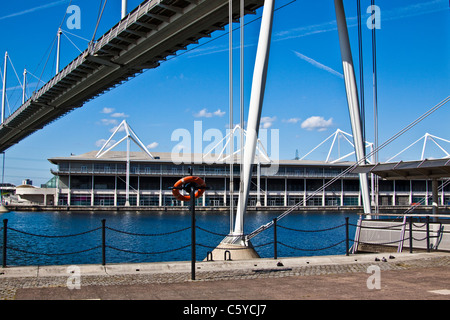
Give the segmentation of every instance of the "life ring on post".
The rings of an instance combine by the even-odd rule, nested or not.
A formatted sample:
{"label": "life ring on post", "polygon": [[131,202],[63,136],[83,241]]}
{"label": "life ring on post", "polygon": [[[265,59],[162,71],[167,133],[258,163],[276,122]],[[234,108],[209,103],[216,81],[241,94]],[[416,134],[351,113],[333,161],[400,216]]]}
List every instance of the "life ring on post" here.
{"label": "life ring on post", "polygon": [[205,191],[206,184],[202,178],[195,176],[189,176],[181,179],[176,182],[173,187],[172,192],[173,195],[177,200],[182,201],[190,201],[190,195],[182,195],[180,192],[180,188],[189,183],[193,183],[197,185],[197,186],[202,188],[195,192],[195,198],[198,198],[202,196]]}

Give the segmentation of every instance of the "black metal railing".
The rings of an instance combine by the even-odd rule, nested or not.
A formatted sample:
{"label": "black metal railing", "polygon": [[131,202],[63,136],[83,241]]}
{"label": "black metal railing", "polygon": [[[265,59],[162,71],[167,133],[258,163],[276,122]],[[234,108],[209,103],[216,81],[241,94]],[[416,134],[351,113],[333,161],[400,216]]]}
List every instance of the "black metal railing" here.
{"label": "black metal railing", "polygon": [[[106,219],[101,220],[101,226],[93,229],[73,234],[59,235],[48,235],[32,233],[21,230],[8,226],[8,219],[3,219],[3,225],[0,229],[2,231],[3,237],[1,248],[2,252],[2,264],[3,268],[7,267],[8,261],[8,252],[13,251],[26,254],[48,256],[52,257],[74,255],[101,249],[101,261],[102,265],[106,265],[107,261],[107,249],[121,252],[129,254],[150,255],[155,255],[178,251],[194,246],[202,247],[208,249],[215,249],[221,240],[216,241],[209,238],[209,243],[196,242],[195,237],[191,238],[191,242],[182,246],[155,251],[140,251],[132,249],[119,248],[118,246],[112,245],[107,240],[115,237],[114,234],[122,234],[131,237],[166,237],[192,229],[192,226],[176,230],[160,233],[134,233],[113,228],[106,225]],[[344,223],[324,229],[310,230],[299,229],[282,225],[275,218],[272,225],[273,231],[272,240],[261,244],[253,245],[254,249],[273,245],[273,258],[278,260],[278,245],[294,250],[305,252],[316,252],[334,248],[345,243],[344,254],[349,255],[350,249],[350,242],[355,242],[350,236],[350,227],[383,230],[387,230],[402,227],[409,227],[409,237],[405,236],[398,240],[382,243],[369,243],[359,241],[353,245],[363,244],[390,245],[408,240],[411,254],[413,250],[413,241],[427,241],[427,251],[431,252],[430,239],[432,238],[439,237],[430,235],[430,221],[428,217],[423,225],[420,226],[411,219],[402,224],[398,224],[394,226],[379,227],[350,224],[347,216]],[[9,231],[34,237],[56,239],[75,237],[89,234],[98,233],[100,230],[101,242],[89,248],[67,252],[52,253],[48,252],[37,252],[37,250],[29,250],[24,244],[22,248],[17,242],[13,247],[8,242]],[[307,248],[301,248],[296,246],[291,243],[287,243],[279,240],[279,229],[285,230],[284,236],[287,232],[300,233],[322,233],[332,231],[342,232],[335,238],[339,239],[336,243],[330,244],[323,247]],[[421,239],[413,238],[413,226],[418,227],[426,226],[425,238]],[[223,238],[231,235],[217,232],[206,229],[200,226],[193,227],[199,231]],[[241,250],[241,248],[230,246],[230,248],[222,248],[228,261],[232,259],[234,250]],[[212,260],[212,254],[210,250],[206,254],[207,261]],[[289,239],[295,239],[294,235]],[[60,246],[64,246],[63,241]]]}

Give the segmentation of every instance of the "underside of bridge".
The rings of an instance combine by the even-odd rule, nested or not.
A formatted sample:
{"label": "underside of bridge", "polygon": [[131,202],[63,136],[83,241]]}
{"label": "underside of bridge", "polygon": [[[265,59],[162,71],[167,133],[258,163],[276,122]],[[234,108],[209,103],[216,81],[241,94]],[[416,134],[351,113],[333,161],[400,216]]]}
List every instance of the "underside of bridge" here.
{"label": "underside of bridge", "polygon": [[[186,49],[188,45],[198,43],[199,38],[210,37],[215,30],[223,30],[228,23],[228,0],[149,0],[142,3],[89,47],[40,89],[0,125],[0,152],[4,151],[29,135],[71,111],[82,106],[90,100],[108,91],[148,69],[155,68],[169,56],[176,55],[177,51]],[[264,0],[246,0],[245,5],[245,14],[251,14],[264,4]],[[239,0],[233,4],[233,20],[239,21]]]}

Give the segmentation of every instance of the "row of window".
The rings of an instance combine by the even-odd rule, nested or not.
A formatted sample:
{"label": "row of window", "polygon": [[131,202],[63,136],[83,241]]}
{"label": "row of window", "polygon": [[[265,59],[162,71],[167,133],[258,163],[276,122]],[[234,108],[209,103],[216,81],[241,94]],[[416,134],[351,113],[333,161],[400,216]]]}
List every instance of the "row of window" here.
{"label": "row of window", "polygon": [[[92,185],[95,190],[126,190],[126,176],[117,176],[117,178],[113,176],[70,176],[70,189],[92,189]],[[260,187],[262,190],[277,191],[293,191],[314,191],[320,188],[328,180],[318,179],[286,179],[278,179],[264,178],[260,180]],[[130,185],[131,189],[138,190],[166,190],[173,186],[178,181],[178,177],[161,177],[161,181],[159,177],[130,177]],[[326,188],[326,191],[359,191],[359,182],[356,180],[339,180]],[[210,190],[222,191],[229,188],[229,181],[224,178],[206,178],[205,181]],[[69,184],[69,177],[61,177],[60,188],[67,188]],[[257,190],[257,179],[253,178],[250,188],[253,191]],[[234,178],[234,189],[238,191],[240,183],[239,177]]]}
{"label": "row of window", "polygon": [[[326,196],[324,199],[320,196],[310,197],[306,202],[306,206],[359,206],[359,196],[343,196],[341,205],[341,197],[331,196]],[[211,196],[206,196],[204,200],[201,198],[196,199],[196,205],[203,206],[203,201],[205,201],[205,206],[209,206],[216,207],[225,206],[225,201],[223,196],[213,195]],[[71,195],[70,201],[70,205],[77,206],[91,206],[91,194],[85,194],[83,195]],[[93,204],[96,206],[114,206],[114,196],[110,195],[94,195],[94,200]],[[139,202],[139,206],[159,206],[159,195],[140,195]],[[162,195],[162,206],[186,206],[190,203],[175,200],[171,195]],[[280,196],[267,196],[267,206],[271,207],[276,206],[284,206],[284,197]],[[379,196],[379,205],[384,206],[394,205],[392,196]],[[410,200],[408,196],[395,196],[395,205],[411,205]],[[287,206],[293,206],[303,201],[303,197],[299,196],[288,196],[287,201]],[[59,194],[59,205],[68,205],[68,194]],[[126,199],[124,195],[117,195],[117,206],[124,206]],[[427,204],[423,197],[412,197],[412,203]],[[257,197],[251,195],[248,200],[249,206],[257,206]],[[137,195],[130,195],[129,198],[130,205],[137,206]],[[450,196],[444,197],[444,204],[450,205]],[[260,197],[260,205],[266,205],[264,197]],[[234,195],[234,206],[236,207],[238,203],[238,197]],[[227,203],[230,203],[230,197],[227,195]],[[441,196],[438,202],[441,203]]]}
{"label": "row of window", "polygon": [[[270,191],[314,191],[319,189],[330,180],[324,179],[280,179],[262,178],[260,181],[260,189]],[[92,189],[92,183],[95,190],[126,190],[126,176],[70,176],[70,189]],[[132,190],[167,190],[174,185],[179,177],[140,177],[132,176],[130,179],[130,186]],[[417,181],[379,181],[379,192],[393,192],[395,187],[395,192],[427,192],[431,192],[431,183],[419,180]],[[326,188],[326,191],[345,192],[358,192],[360,188],[358,180],[343,179],[335,182]],[[222,178],[205,178],[205,181],[210,190],[222,191],[229,188],[229,183],[228,179]],[[59,188],[67,188],[69,184],[69,177],[61,177]],[[252,191],[257,191],[257,179],[253,178],[250,187]],[[234,181],[234,189],[239,190],[240,178],[235,176]],[[450,192],[450,184],[444,188],[444,192]]]}
{"label": "row of window", "polygon": [[[74,163],[63,162],[58,164],[58,170],[63,173],[67,172],[80,173],[122,173],[126,172],[126,164],[120,163],[96,163],[92,164]],[[343,170],[342,168],[305,167],[279,166],[277,170],[276,176],[294,176],[317,177],[333,177],[340,174]],[[183,165],[145,164],[131,164],[130,171],[131,174],[176,174],[185,175],[189,174],[189,170],[192,166]],[[199,165],[201,166],[193,166],[194,174],[201,175],[227,175],[230,171],[229,166]],[[240,171],[240,165],[235,165],[233,170],[234,174],[239,175]],[[253,166],[253,174],[256,175],[257,167]],[[347,174],[346,177],[356,177],[356,174]],[[264,167],[262,167],[262,173],[264,176]]]}
{"label": "row of window", "polygon": [[[313,197],[306,202],[307,206],[341,206],[341,197],[325,197],[325,203],[322,205],[322,197]],[[196,199],[196,205],[203,206],[203,201],[205,201],[205,206],[215,206],[213,207],[225,206],[225,200],[223,196],[206,196],[204,200],[201,198]],[[70,200],[70,205],[77,206],[91,206],[91,194],[85,194],[83,195],[71,195]],[[110,195],[94,195],[93,202],[94,206],[114,206],[114,196]],[[141,195],[139,198],[139,206],[159,206],[159,195]],[[188,206],[190,202],[184,202],[176,200],[170,195],[162,195],[162,206]],[[284,197],[280,196],[267,196],[267,206],[284,206]],[[343,199],[343,206],[358,206],[359,201],[357,196],[345,196]],[[288,197],[288,205],[291,206],[303,201],[303,197]],[[68,205],[68,194],[59,194],[59,205]],[[117,195],[117,206],[124,206],[127,198],[123,195]],[[129,195],[129,202],[132,207],[137,205],[137,195]],[[257,206],[257,196],[249,196],[249,206]],[[234,202],[235,208],[238,204],[238,197],[234,195]],[[265,199],[261,196],[260,201],[261,205],[265,205]],[[227,204],[231,201],[228,195]]]}

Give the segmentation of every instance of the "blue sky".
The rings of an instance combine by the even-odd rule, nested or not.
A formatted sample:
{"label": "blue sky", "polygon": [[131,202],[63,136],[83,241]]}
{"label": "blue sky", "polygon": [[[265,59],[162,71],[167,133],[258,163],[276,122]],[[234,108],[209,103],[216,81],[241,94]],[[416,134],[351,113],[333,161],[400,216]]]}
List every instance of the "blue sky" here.
{"label": "blue sky", "polygon": [[[108,139],[114,126],[125,118],[144,143],[150,147],[150,152],[170,152],[178,142],[170,140],[173,130],[181,128],[193,131],[194,121],[202,121],[203,129],[216,128],[226,133],[229,123],[228,36],[225,30],[213,33],[212,38],[205,40],[163,63],[159,68],[147,71],[123,85],[101,96],[30,136],[6,151],[5,182],[20,183],[22,179],[31,178],[36,186],[51,179],[49,158],[98,150],[101,139]],[[280,9],[275,12],[268,76],[261,125],[268,129],[278,129],[280,138],[279,151],[280,159],[293,159],[297,150],[301,157],[338,129],[351,133],[345,92],[333,1],[277,0],[275,6]],[[379,114],[379,144],[383,142],[450,94],[450,11],[448,0],[379,0],[375,2],[381,8],[381,29],[377,30],[378,101]],[[47,1],[25,0],[18,2],[4,2],[0,14],[0,28],[1,32],[0,57],[7,50],[21,82],[24,67],[33,74],[28,76],[28,96],[38,86],[37,79],[49,80],[55,71],[55,48],[48,54],[61,21],[65,34],[62,38],[61,67],[66,65],[79,54],[78,48],[84,51],[88,40],[93,37],[100,1],[74,0],[70,3],[81,8],[81,29],[69,29],[63,16],[70,1]],[[385,161],[427,133],[450,140],[448,125],[450,105],[446,105],[380,152],[379,161]],[[363,39],[366,122],[367,140],[373,142],[373,116],[371,31],[364,25],[370,14],[365,13],[370,1],[362,0],[363,15]],[[262,8],[254,15],[246,16],[245,21],[250,23],[245,27],[244,96],[246,117],[247,115],[254,61]],[[344,0],[357,77],[359,83],[356,7],[356,1]],[[120,0],[109,0],[95,38],[100,37],[120,19]],[[239,123],[239,31],[234,31],[234,122]],[[8,98],[7,115],[19,106],[21,97],[19,83],[10,63],[8,67]],[[419,143],[396,159],[401,160],[419,159],[422,145]],[[311,154],[309,159],[324,160],[328,152],[329,143]],[[430,143],[426,157],[442,157],[443,153]],[[129,10],[140,4],[140,0],[128,0]],[[350,149],[341,140],[341,156]],[[441,146],[450,151],[450,143],[441,141]]]}

